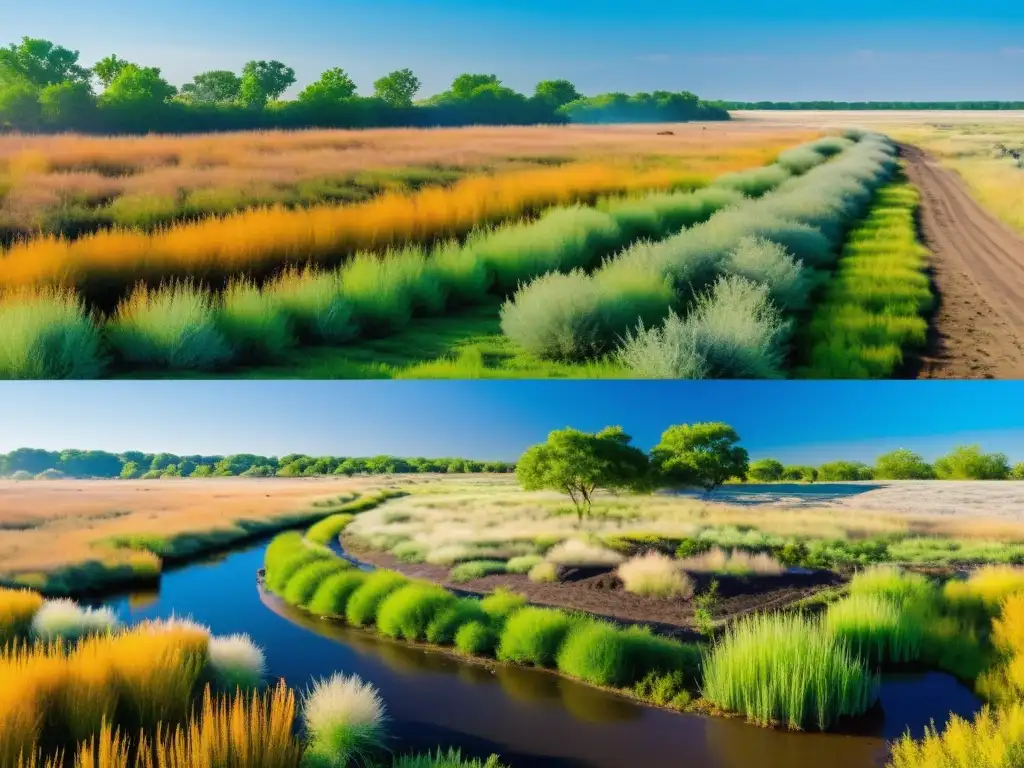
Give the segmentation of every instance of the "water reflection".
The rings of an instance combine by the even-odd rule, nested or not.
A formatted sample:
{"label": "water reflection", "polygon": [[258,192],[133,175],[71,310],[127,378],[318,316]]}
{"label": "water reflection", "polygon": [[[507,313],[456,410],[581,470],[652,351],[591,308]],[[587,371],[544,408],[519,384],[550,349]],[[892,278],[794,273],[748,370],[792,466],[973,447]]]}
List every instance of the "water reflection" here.
{"label": "water reflection", "polygon": [[829,768],[863,768],[884,763],[885,745],[881,736],[891,737],[926,716],[942,719],[948,699],[957,712],[977,705],[945,676],[926,678],[926,696],[915,695],[915,683],[901,679],[883,687],[883,703],[888,716],[873,736],[796,734],[755,728],[738,721],[679,714],[649,707],[539,670],[469,663],[454,656],[379,639],[374,634],[314,618],[273,600],[264,604],[255,585],[255,573],[262,561],[262,546],[207,563],[165,574],[158,596],[127,596],[110,602],[130,621],[168,615],[190,615],[221,633],[247,632],[265,649],[270,673],[297,687],[305,687],[312,678],[339,671],[358,674],[378,687],[388,707],[395,751],[456,746],[471,756],[484,757],[497,751],[512,768],[678,768],[820,768],[826,755]]}

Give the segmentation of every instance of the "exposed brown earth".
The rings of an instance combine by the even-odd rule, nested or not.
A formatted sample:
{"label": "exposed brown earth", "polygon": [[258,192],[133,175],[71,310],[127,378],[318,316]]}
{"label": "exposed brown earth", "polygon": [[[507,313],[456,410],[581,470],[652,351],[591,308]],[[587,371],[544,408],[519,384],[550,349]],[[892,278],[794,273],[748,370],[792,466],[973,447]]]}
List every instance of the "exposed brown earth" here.
{"label": "exposed brown earth", "polygon": [[[641,623],[649,625],[660,634],[690,639],[694,632],[694,603],[691,599],[642,597],[625,591],[617,578],[608,572],[575,578],[570,574],[561,582],[537,583],[520,574],[497,574],[463,583],[451,582],[448,578],[449,569],[445,566],[403,563],[389,553],[350,549],[348,542],[344,547],[363,562],[401,572],[409,577],[435,582],[455,591],[484,594],[501,587],[523,594],[531,604],[578,610],[625,623]],[[753,612],[783,608],[826,587],[844,581],[840,576],[826,572],[741,578],[718,576],[720,597],[714,611],[714,620],[730,620]]]}
{"label": "exposed brown earth", "polygon": [[920,224],[922,240],[931,252],[932,282],[939,301],[932,320],[928,347],[912,367],[919,378],[935,379],[1024,378],[1024,240],[975,202],[962,179],[916,146],[900,145],[908,179],[921,191]]}

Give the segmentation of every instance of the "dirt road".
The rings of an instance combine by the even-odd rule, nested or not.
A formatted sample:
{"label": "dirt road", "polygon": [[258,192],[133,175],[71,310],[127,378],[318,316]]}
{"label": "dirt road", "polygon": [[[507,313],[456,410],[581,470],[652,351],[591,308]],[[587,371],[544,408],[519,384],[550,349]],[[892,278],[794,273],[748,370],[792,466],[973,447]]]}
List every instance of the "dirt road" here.
{"label": "dirt road", "polygon": [[977,205],[957,173],[945,168],[916,146],[900,145],[908,177],[921,191],[920,220],[923,240],[931,252],[934,287],[940,296],[927,349],[910,371],[923,379],[1024,378],[1024,240]]}

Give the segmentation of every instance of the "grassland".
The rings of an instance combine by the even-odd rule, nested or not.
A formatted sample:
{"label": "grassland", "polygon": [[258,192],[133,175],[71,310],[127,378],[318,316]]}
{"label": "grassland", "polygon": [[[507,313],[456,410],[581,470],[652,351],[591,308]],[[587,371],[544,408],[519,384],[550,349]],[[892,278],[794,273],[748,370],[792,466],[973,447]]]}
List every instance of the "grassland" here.
{"label": "grassland", "polygon": [[386,482],[368,479],[231,479],[168,481],[72,480],[31,482],[0,481],[0,581],[32,586],[53,594],[75,594],[157,579],[164,562],[188,559],[258,536],[344,511],[346,504],[361,495],[364,502],[386,487]]}

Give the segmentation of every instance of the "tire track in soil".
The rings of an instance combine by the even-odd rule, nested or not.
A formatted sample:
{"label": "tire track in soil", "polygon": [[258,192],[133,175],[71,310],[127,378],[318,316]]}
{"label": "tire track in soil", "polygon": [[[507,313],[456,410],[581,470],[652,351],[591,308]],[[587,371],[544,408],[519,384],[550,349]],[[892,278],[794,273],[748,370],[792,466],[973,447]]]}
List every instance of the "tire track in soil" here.
{"label": "tire track in soil", "polygon": [[964,182],[955,172],[945,168],[917,146],[898,145],[908,178],[920,191],[919,226],[922,241],[931,253],[930,271],[937,304],[931,318],[926,349],[908,361],[906,376],[927,379],[1024,379],[1024,240],[987,212],[973,199]]}

